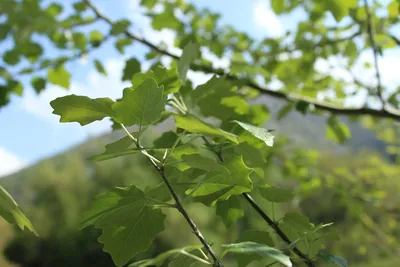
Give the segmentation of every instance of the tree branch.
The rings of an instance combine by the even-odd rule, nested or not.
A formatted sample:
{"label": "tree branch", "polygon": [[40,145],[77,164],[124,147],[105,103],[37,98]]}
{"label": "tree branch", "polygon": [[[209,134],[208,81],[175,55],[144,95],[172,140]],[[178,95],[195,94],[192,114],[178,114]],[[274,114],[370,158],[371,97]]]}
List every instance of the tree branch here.
{"label": "tree branch", "polygon": [[[245,85],[254,89],[265,95],[290,102],[295,102],[304,101],[312,105],[317,109],[330,112],[339,115],[369,115],[382,118],[389,118],[400,121],[400,111],[396,109],[389,110],[378,110],[365,107],[359,108],[348,108],[314,100],[303,96],[276,91],[266,87],[263,87],[248,79],[242,79],[235,75],[226,73],[224,70],[196,63],[191,64],[191,69],[195,71],[200,71],[209,74],[214,74],[223,76],[232,81],[237,81],[245,84]],[[168,51],[157,47],[156,45],[145,39],[136,35],[128,30],[126,30],[124,35],[140,43],[161,54],[172,58],[179,61],[179,56],[175,55]],[[84,0],[95,13],[98,18],[103,20],[112,26],[114,23],[112,20],[103,14],[92,4],[90,0]]]}
{"label": "tree branch", "polygon": [[382,94],[382,85],[380,72],[378,62],[378,52],[379,54],[378,48],[375,41],[375,37],[374,30],[372,22],[372,16],[369,8],[368,1],[369,0],[364,0],[365,7],[367,20],[367,26],[369,38],[370,43],[373,51],[374,59],[374,63],[376,72],[377,86],[377,94],[380,100],[382,105],[382,109],[385,110],[385,101]]}
{"label": "tree branch", "polygon": [[[275,232],[287,245],[291,246],[292,242],[287,236],[279,227],[279,225],[266,214],[262,209],[253,199],[248,193],[242,193],[242,195],[251,206],[260,216]],[[306,255],[302,252],[295,246],[293,246],[293,252],[298,256],[310,267],[314,267],[315,263]],[[224,162],[224,159],[222,153],[218,151],[213,150],[213,151],[221,162]],[[202,138],[206,144],[210,145],[210,143],[207,139],[206,137],[202,136]]]}
{"label": "tree branch", "polygon": [[132,136],[126,128],[121,124],[122,127],[126,133],[134,142],[137,148],[143,153],[160,175],[167,187],[169,191],[175,202],[176,208],[180,212],[187,222],[192,229],[197,238],[198,238],[208,253],[214,261],[214,267],[222,267],[224,266],[218,258],[213,250],[204,237],[183,206],[180,201],[177,195],[168,180],[164,169],[164,165],[160,163],[157,163],[153,157],[150,157],[146,149],[140,144],[136,138]]}

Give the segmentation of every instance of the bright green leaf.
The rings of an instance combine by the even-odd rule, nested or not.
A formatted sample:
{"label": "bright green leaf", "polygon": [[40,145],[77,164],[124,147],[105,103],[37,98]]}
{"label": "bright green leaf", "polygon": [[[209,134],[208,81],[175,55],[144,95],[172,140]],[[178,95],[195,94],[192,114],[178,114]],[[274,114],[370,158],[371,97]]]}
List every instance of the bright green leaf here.
{"label": "bright green leaf", "polygon": [[275,13],[278,14],[282,14],[285,9],[285,0],[271,0],[271,6]]}
{"label": "bright green leaf", "polygon": [[223,138],[227,139],[235,143],[237,143],[238,142],[236,136],[233,134],[225,131],[221,129],[215,127],[202,121],[198,118],[192,115],[187,115],[183,116],[179,115],[174,115],[177,127],[187,130],[188,132],[199,133],[203,134],[207,136]]}
{"label": "bright green leaf", "polygon": [[72,38],[75,45],[75,47],[79,48],[81,50],[85,50],[87,42],[87,40],[85,34],[77,32],[76,32],[72,34]]}
{"label": "bright green leaf", "polygon": [[290,258],[281,251],[264,244],[259,244],[254,242],[246,241],[248,242],[234,243],[221,246],[225,249],[224,253],[228,253],[228,252],[240,254],[257,254],[263,257],[268,257],[273,259],[281,263],[286,266],[291,267],[292,265]]}
{"label": "bright green leaf", "polygon": [[142,191],[133,185],[126,188],[117,188],[96,197],[90,210],[84,216],[82,223],[82,228],[92,225],[103,230],[102,234],[98,239],[100,243],[104,244],[104,251],[109,253],[117,266],[122,266],[139,253],[146,251],[150,246],[156,236],[164,230],[164,221],[166,217],[160,210],[156,209],[151,206],[152,201],[148,199]]}
{"label": "bright green leaf", "polygon": [[56,85],[58,85],[67,89],[68,89],[70,85],[70,81],[71,75],[64,67],[59,67],[57,68],[49,68],[48,71],[48,80],[52,83]]}
{"label": "bright green leaf", "polygon": [[102,33],[96,30],[92,31],[91,31],[89,36],[90,42],[94,47],[98,47],[101,43],[103,41],[104,37]]}
{"label": "bright green leaf", "polygon": [[77,122],[83,126],[91,123],[98,120],[101,120],[106,117],[114,117],[114,112],[112,108],[114,101],[109,98],[100,98],[92,99],[85,96],[69,95],[70,96],[61,97],[54,100],[50,102],[51,107],[54,109],[53,114],[60,115],[60,122]]}
{"label": "bright green leaf", "polygon": [[128,88],[124,89],[123,96],[121,100],[113,105],[113,109],[116,114],[115,120],[125,125],[130,126],[135,124],[140,125],[148,125],[160,119],[162,111],[164,110],[166,100],[163,95],[163,87],[158,87],[154,79],[149,78],[144,81],[135,89]]}
{"label": "bright green leaf", "polygon": [[116,49],[122,54],[126,53],[125,52],[125,47],[126,47],[132,44],[133,43],[131,39],[124,37],[122,37],[118,39],[115,44]]}
{"label": "bright green leaf", "polygon": [[8,192],[0,185],[0,216],[1,216],[8,222],[17,225],[23,231],[25,227],[35,234],[37,237],[38,235],[34,228],[32,224],[29,220],[25,215],[18,205]]}
{"label": "bright green leaf", "polygon": [[388,8],[387,6],[389,16],[395,18],[399,16],[400,12],[400,2],[397,0],[393,0],[388,6]]}
{"label": "bright green leaf", "polygon": [[272,147],[273,145],[273,140],[274,136],[267,130],[263,128],[258,127],[245,123],[237,121],[233,121],[238,124],[244,129],[250,133],[257,138],[261,140],[268,146]]}

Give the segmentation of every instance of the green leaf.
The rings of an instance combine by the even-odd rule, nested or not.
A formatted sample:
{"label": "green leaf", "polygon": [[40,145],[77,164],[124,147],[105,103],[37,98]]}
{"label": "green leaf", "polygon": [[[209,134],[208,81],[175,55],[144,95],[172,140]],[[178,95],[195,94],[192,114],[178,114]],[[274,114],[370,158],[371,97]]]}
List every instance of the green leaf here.
{"label": "green leaf", "polygon": [[[249,241],[254,242],[259,244],[263,244],[272,247],[274,246],[274,243],[269,233],[270,232],[255,230],[248,230],[243,233],[243,234],[237,242],[236,240],[237,243]],[[256,254],[236,254],[235,257],[237,259],[239,266],[246,266],[252,262],[253,261],[257,260],[261,260],[262,258],[260,255]]]}
{"label": "green leaf", "polygon": [[99,31],[97,30],[93,30],[95,31],[91,31],[89,36],[90,42],[94,47],[98,47],[104,39],[104,38],[103,34]]}
{"label": "green leaf", "polygon": [[20,55],[16,49],[11,49],[13,50],[9,50],[5,52],[4,51],[3,58],[4,62],[5,62],[10,65],[16,65],[20,60]]}
{"label": "green leaf", "polygon": [[397,0],[393,0],[388,6],[387,8],[389,16],[395,18],[399,16],[400,12],[400,2]]}
{"label": "green leaf", "polygon": [[291,200],[294,196],[293,191],[291,190],[280,188],[268,186],[262,186],[264,187],[259,187],[260,193],[261,191],[261,196],[268,200],[268,201],[273,202],[279,203],[282,202],[287,202]]}
{"label": "green leaf", "polygon": [[228,200],[222,201],[217,202],[216,207],[216,214],[220,216],[222,219],[226,227],[229,228],[236,224],[238,219],[244,216],[244,211],[241,206],[240,203],[239,198],[236,196],[231,196]]}
{"label": "green leaf", "polygon": [[[171,261],[168,265],[168,267],[181,267],[185,266],[190,267],[202,267],[211,266],[210,264],[206,264],[195,259],[187,256],[188,255],[179,254],[178,256]],[[200,258],[204,258],[203,253],[198,249],[190,251],[191,254],[196,256]]]}
{"label": "green leaf", "polygon": [[140,5],[143,6],[144,6],[151,10],[157,3],[158,0],[141,0]]}
{"label": "green leaf", "polygon": [[76,2],[78,3],[74,3],[73,6],[76,11],[81,12],[85,11],[88,7],[88,5],[84,2]]}
{"label": "green leaf", "polygon": [[199,49],[197,44],[189,42],[189,44],[187,44],[183,50],[183,52],[179,60],[178,66],[178,70],[179,76],[182,81],[185,81],[187,73],[190,68],[190,64],[198,57],[198,49]]}
{"label": "green leaf", "polygon": [[330,254],[324,254],[320,253],[319,255],[318,253],[318,257],[324,261],[328,263],[331,263],[341,267],[348,267],[348,263],[346,259],[342,258],[341,257]]}
{"label": "green leaf", "polygon": [[[187,251],[198,249],[200,249],[203,247],[200,245],[195,245],[191,246],[186,246],[182,248],[175,249],[169,250],[158,255],[157,256],[156,258],[143,260],[130,264],[129,267],[137,267],[156,266],[160,266],[172,256],[175,254],[180,254],[184,256],[190,258],[184,253],[191,253]],[[188,265],[183,265],[186,266]]]}
{"label": "green leaf", "polygon": [[[210,202],[210,205],[214,205],[218,200],[228,200],[232,196],[241,194],[244,192],[250,192],[252,189],[252,182],[249,176],[253,170],[249,168],[245,165],[241,156],[234,156],[224,163],[224,170],[212,171],[206,173],[204,177],[202,175],[196,182],[196,186],[192,189],[187,190],[186,194],[194,197],[213,196],[210,200],[207,197],[207,202]],[[221,190],[223,194],[218,194]],[[223,189],[230,189],[226,191]]]}
{"label": "green leaf", "polygon": [[123,81],[128,80],[132,80],[133,76],[137,73],[140,73],[141,69],[141,66],[139,61],[135,58],[132,58],[128,60],[127,59],[123,73],[122,79]]}
{"label": "green leaf", "polygon": [[308,218],[298,213],[293,212],[289,212],[285,214],[285,215],[282,219],[283,223],[284,223],[290,228],[293,230],[300,232],[307,232],[313,228],[313,224],[311,224]]}
{"label": "green leaf", "polygon": [[271,0],[271,6],[275,13],[279,15],[280,14],[284,12],[285,8],[285,0]]}
{"label": "green leaf", "polygon": [[109,253],[117,266],[122,266],[139,253],[146,251],[150,246],[156,236],[164,230],[164,222],[166,217],[159,209],[154,209],[151,205],[152,201],[148,199],[142,191],[133,185],[126,188],[116,188],[109,192],[100,195],[96,197],[90,210],[84,216],[82,223],[82,228],[92,225],[103,230],[102,235],[97,240],[104,245],[104,251]]}
{"label": "green leaf", "polygon": [[337,22],[341,21],[343,18],[349,14],[349,9],[352,8],[356,8],[357,6],[358,0],[328,0],[330,1],[325,1],[323,2],[327,10],[329,10],[332,14]]}
{"label": "green leaf", "polygon": [[187,155],[182,155],[182,159],[184,163],[193,168],[194,168],[207,171],[225,171],[225,167],[221,164],[218,163],[217,159],[215,159],[204,157],[198,154],[189,154]]}
{"label": "green leaf", "polygon": [[2,216],[5,220],[11,224],[15,224],[16,225],[23,231],[25,227],[26,228],[32,232],[37,236],[39,236],[38,235],[32,224],[9,193],[0,185],[0,216]]}
{"label": "green leaf", "polygon": [[327,139],[333,140],[334,141],[340,144],[342,144],[351,137],[351,133],[347,125],[339,121],[336,116],[331,116],[328,120],[327,124],[326,133]]}
{"label": "green leaf", "polygon": [[53,114],[60,115],[60,122],[78,122],[82,126],[86,125],[98,120],[101,120],[106,117],[114,117],[114,112],[112,108],[114,101],[109,98],[100,98],[92,99],[85,96],[69,95],[70,96],[61,97],[54,100],[50,102],[51,107],[54,109]]}
{"label": "green leaf", "polygon": [[72,38],[75,45],[75,47],[79,48],[81,50],[85,50],[87,42],[85,34],[77,32],[76,32],[72,34]]}
{"label": "green leaf", "polygon": [[178,73],[176,68],[174,68],[168,69],[161,65],[157,64],[156,65],[151,67],[151,69],[153,72],[154,78],[158,84],[164,86],[164,95],[170,94],[171,93],[178,92],[182,84],[182,82],[179,78]]}
{"label": "green leaf", "polygon": [[229,107],[233,108],[233,109],[237,114],[242,115],[248,114],[250,110],[250,107],[247,101],[242,96],[234,95],[236,96],[225,97],[221,99],[221,104],[226,106]]}
{"label": "green leaf", "polygon": [[35,77],[31,80],[31,84],[34,89],[36,92],[38,94],[44,90],[46,86],[46,80],[44,78],[40,77]]}
{"label": "green leaf", "polygon": [[215,127],[202,121],[198,118],[192,115],[187,115],[183,116],[179,115],[174,115],[177,127],[187,130],[188,132],[199,133],[203,134],[207,136],[215,137],[224,138],[231,141],[235,143],[238,143],[236,135]]}
{"label": "green leaf", "polygon": [[159,31],[165,28],[169,28],[170,29],[175,30],[179,27],[180,23],[178,19],[175,17],[173,8],[170,4],[169,6],[168,4],[162,13],[154,15],[152,21],[152,28]]}
{"label": "green leaf", "polygon": [[122,54],[126,53],[125,52],[125,47],[131,45],[133,43],[131,39],[123,37],[119,38],[115,44],[116,49]]}
{"label": "green leaf", "polygon": [[125,19],[121,20],[120,20],[114,23],[113,24],[112,28],[110,32],[113,35],[117,35],[125,32],[130,25],[132,23],[128,20]]}
{"label": "green leaf", "polygon": [[293,107],[293,103],[288,103],[282,107],[279,111],[277,117],[278,122],[280,120],[287,116],[292,109]]}
{"label": "green leaf", "polygon": [[267,130],[263,128],[257,127],[243,122],[235,121],[234,122],[238,124],[244,129],[250,133],[257,138],[261,140],[268,146],[272,147],[273,145],[273,140],[274,136]]}
{"label": "green leaf", "polygon": [[130,126],[135,124],[140,125],[148,125],[160,119],[161,114],[165,107],[166,100],[163,95],[163,87],[158,87],[154,79],[149,78],[145,80],[135,89],[129,88],[124,89],[122,100],[113,104],[113,109],[116,114],[115,120],[120,123]]}
{"label": "green leaf", "polygon": [[57,16],[58,15],[62,12],[62,6],[56,3],[52,3],[47,7],[46,12],[46,13],[53,17]]}
{"label": "green leaf", "polygon": [[164,132],[160,137],[156,139],[153,143],[156,148],[171,148],[174,144],[178,137],[178,136],[175,132],[171,131],[167,131],[169,132]]}
{"label": "green leaf", "polygon": [[68,89],[70,85],[70,81],[71,75],[64,67],[59,67],[57,68],[49,68],[48,71],[48,80],[52,83],[56,85],[58,85],[67,89]]}
{"label": "green leaf", "polygon": [[[134,153],[140,152],[140,149],[135,148],[131,149],[127,149],[132,145],[133,141],[129,136],[126,136],[115,142],[106,145],[105,147],[106,151],[101,154],[94,156],[90,157],[89,160],[101,161],[118,157],[131,154],[136,154]],[[134,136],[139,135],[137,134],[139,133],[135,132],[130,133]]]}
{"label": "green leaf", "polygon": [[100,61],[96,59],[94,62],[96,70],[100,73],[106,76],[107,76],[107,73],[104,67]]}
{"label": "green leaf", "polygon": [[223,248],[225,248],[224,254],[229,252],[233,253],[242,254],[257,254],[263,257],[268,257],[273,259],[281,263],[286,266],[291,267],[292,265],[290,258],[281,251],[264,244],[260,244],[250,241],[245,242],[237,243],[222,245]]}

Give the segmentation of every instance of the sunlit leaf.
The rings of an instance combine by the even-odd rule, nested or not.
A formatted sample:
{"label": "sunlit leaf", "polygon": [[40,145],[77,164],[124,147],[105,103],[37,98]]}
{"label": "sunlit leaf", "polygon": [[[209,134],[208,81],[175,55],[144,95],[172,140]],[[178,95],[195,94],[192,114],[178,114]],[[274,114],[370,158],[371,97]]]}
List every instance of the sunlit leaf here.
{"label": "sunlit leaf", "polygon": [[162,111],[164,110],[166,100],[163,95],[163,87],[158,87],[154,79],[145,79],[136,89],[128,88],[124,89],[122,99],[114,104],[112,107],[116,114],[115,120],[128,126],[136,124],[139,125],[148,125],[160,119]]}
{"label": "sunlit leaf", "polygon": [[241,126],[244,129],[250,133],[257,138],[261,140],[268,146],[273,146],[273,140],[274,136],[267,130],[263,128],[258,127],[245,123],[237,121],[233,121],[235,122]]}
{"label": "sunlit leaf", "polygon": [[187,115],[183,116],[179,115],[174,115],[177,127],[187,130],[189,132],[196,133],[200,133],[206,135],[206,136],[223,138],[227,139],[237,144],[237,140],[235,135],[231,133],[225,131],[202,121],[198,118],[193,115]]}
{"label": "sunlit leaf", "polygon": [[39,236],[38,235],[32,224],[29,220],[25,215],[18,205],[8,192],[0,185],[0,216],[4,218],[7,222],[17,225],[21,230],[25,230],[23,229],[26,228],[32,232],[37,236]]}
{"label": "sunlit leaf", "polygon": [[114,117],[114,112],[112,108],[114,101],[109,98],[100,98],[92,99],[86,96],[68,95],[70,96],[61,97],[54,100],[49,103],[53,109],[53,114],[60,115],[60,122],[77,122],[83,126],[91,123],[98,120],[101,120],[106,117]]}
{"label": "sunlit leaf", "polygon": [[236,196],[231,196],[228,200],[222,201],[217,202],[216,207],[216,214],[220,216],[222,219],[226,227],[229,228],[236,224],[238,219],[244,216],[244,211],[241,206],[240,203],[239,198]]}
{"label": "sunlit leaf", "polygon": [[60,67],[56,68],[49,68],[48,71],[48,80],[52,83],[63,87],[67,89],[68,89],[70,85],[70,81],[71,75],[64,67]]}
{"label": "sunlit leaf", "polygon": [[100,61],[99,60],[95,60],[94,62],[96,70],[101,74],[105,75],[106,77],[107,75],[107,73],[104,67]]}

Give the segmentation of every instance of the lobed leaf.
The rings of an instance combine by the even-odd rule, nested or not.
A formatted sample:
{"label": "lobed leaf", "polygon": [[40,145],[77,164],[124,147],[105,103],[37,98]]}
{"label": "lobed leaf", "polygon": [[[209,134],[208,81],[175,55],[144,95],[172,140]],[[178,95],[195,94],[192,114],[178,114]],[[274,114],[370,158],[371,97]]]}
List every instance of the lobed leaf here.
{"label": "lobed leaf", "polygon": [[114,101],[109,98],[100,98],[92,99],[88,97],[84,96],[72,95],[60,97],[50,102],[50,104],[53,109],[53,114],[60,115],[60,122],[77,122],[83,126],[91,123],[98,120],[101,120],[106,117],[114,117],[115,114],[112,108]]}
{"label": "lobed leaf", "polygon": [[261,140],[268,146],[272,147],[273,145],[273,140],[274,136],[267,130],[263,128],[257,127],[243,122],[237,121],[233,121],[238,124],[244,129],[250,133],[257,138]]}

